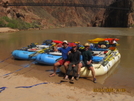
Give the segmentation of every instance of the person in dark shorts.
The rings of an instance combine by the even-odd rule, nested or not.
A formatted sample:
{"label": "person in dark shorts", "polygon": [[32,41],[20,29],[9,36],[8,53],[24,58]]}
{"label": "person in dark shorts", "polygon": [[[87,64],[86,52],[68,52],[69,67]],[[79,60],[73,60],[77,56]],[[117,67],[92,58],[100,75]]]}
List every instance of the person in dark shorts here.
{"label": "person in dark shorts", "polygon": [[66,70],[67,70],[68,66],[70,62],[67,60],[68,54],[68,53],[72,48],[73,47],[68,47],[68,43],[65,39],[62,44],[64,46],[56,50],[59,51],[62,53],[62,60],[60,60],[55,63],[53,68],[54,72],[55,73],[53,73],[48,76],[52,77],[56,75],[56,71],[58,66],[63,65],[64,65]]}
{"label": "person in dark shorts", "polygon": [[68,80],[68,75],[70,75],[71,70],[73,72],[71,80],[72,82],[74,79],[75,74],[77,73],[78,65],[80,62],[80,53],[77,49],[77,47],[75,43],[72,47],[72,48],[68,56],[68,60],[70,61],[69,66],[69,68],[67,70],[66,75],[64,79],[67,80]]}
{"label": "person in dark shorts", "polygon": [[89,49],[90,46],[89,43],[85,43],[84,46],[85,47],[82,51],[81,49],[82,58],[83,56],[83,61],[80,62],[82,63],[78,66],[84,67],[84,66],[91,70],[93,79],[93,82],[96,83],[95,73],[94,66],[93,68],[91,61],[92,63],[92,53]]}

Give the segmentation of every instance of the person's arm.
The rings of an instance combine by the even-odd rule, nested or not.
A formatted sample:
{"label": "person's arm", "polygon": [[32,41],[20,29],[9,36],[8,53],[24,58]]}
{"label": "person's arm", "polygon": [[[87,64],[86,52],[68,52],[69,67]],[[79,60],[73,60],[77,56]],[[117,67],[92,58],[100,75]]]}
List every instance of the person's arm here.
{"label": "person's arm", "polygon": [[81,54],[80,52],[77,52],[77,60],[75,64],[75,65],[79,64],[80,60],[81,56],[80,58]]}
{"label": "person's arm", "polygon": [[87,64],[91,64],[92,60],[92,54],[89,50],[88,54],[89,60],[88,59]]}
{"label": "person's arm", "polygon": [[68,61],[69,61],[73,60],[70,58],[72,58],[72,54],[70,54],[72,53],[68,54]]}
{"label": "person's arm", "polygon": [[88,65],[91,64],[92,60],[90,60],[88,61],[87,62]]}
{"label": "person's arm", "polygon": [[68,53],[68,56],[71,52],[70,50]]}
{"label": "person's arm", "polygon": [[54,52],[57,52],[58,50],[56,46],[54,46],[53,49]]}
{"label": "person's arm", "polygon": [[61,52],[61,48],[59,48],[56,50]]}

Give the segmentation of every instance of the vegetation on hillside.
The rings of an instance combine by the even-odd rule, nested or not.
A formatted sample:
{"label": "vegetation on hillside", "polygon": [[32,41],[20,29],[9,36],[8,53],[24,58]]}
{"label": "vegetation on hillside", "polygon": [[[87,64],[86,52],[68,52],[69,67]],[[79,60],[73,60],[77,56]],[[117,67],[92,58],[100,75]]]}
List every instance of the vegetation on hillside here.
{"label": "vegetation on hillside", "polygon": [[39,22],[35,22],[29,23],[22,21],[24,20],[18,19],[9,19],[8,17],[4,16],[5,17],[1,17],[0,20],[0,27],[8,27],[16,29],[21,29],[19,30],[24,29],[34,28],[38,28],[41,26],[37,23]]}

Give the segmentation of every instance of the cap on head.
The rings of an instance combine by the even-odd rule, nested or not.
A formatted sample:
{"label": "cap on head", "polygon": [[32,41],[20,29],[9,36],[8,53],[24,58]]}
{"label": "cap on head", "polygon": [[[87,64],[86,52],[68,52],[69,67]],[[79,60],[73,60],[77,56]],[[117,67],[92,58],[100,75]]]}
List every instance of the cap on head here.
{"label": "cap on head", "polygon": [[64,40],[63,43],[64,45],[64,43],[68,44],[67,40]]}
{"label": "cap on head", "polygon": [[72,47],[76,47],[76,44],[73,44]]}
{"label": "cap on head", "polygon": [[84,45],[85,47],[89,47],[91,45],[89,43],[85,43]]}

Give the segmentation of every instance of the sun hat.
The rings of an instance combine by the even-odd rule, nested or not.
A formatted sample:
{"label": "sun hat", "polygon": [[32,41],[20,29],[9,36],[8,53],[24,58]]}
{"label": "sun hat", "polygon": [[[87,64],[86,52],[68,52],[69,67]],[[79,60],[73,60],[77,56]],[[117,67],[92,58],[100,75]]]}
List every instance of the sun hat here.
{"label": "sun hat", "polygon": [[85,46],[89,47],[91,45],[89,43],[85,43],[84,46],[87,47]]}
{"label": "sun hat", "polygon": [[106,48],[106,45],[101,45],[101,48]]}
{"label": "sun hat", "polygon": [[68,42],[69,41],[65,40],[62,42],[68,44]]}

